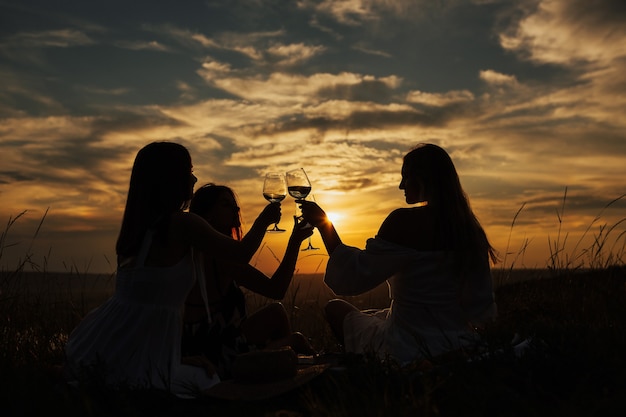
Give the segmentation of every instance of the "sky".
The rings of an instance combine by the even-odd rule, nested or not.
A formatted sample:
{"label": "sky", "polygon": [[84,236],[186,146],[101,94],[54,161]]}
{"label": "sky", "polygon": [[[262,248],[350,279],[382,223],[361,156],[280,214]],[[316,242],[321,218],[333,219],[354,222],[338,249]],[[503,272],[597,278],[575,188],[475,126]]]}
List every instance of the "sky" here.
{"label": "sky", "polygon": [[[189,148],[199,184],[211,182],[228,185],[236,190],[247,229],[267,202],[261,197],[264,173],[304,167],[313,185],[311,196],[330,214],[344,243],[362,248],[392,209],[407,206],[399,186],[402,156],[419,142],[437,143],[450,153],[474,211],[503,260],[497,267],[546,267],[552,260],[573,264],[585,259],[609,260],[623,252],[626,180],[626,2],[620,0],[319,0],[96,1],[0,0],[0,221],[4,222],[0,250],[0,270],[11,270],[26,260],[26,269],[107,273],[115,270],[114,247],[122,217],[131,166],[137,151],[151,141],[175,141]],[[288,233],[267,235],[252,263],[270,274],[282,257]],[[328,258],[318,233],[311,240],[320,250],[301,253],[297,272],[322,272]],[[290,229],[296,205],[290,197],[283,201],[281,227]],[[605,251],[594,255],[594,236]]]}

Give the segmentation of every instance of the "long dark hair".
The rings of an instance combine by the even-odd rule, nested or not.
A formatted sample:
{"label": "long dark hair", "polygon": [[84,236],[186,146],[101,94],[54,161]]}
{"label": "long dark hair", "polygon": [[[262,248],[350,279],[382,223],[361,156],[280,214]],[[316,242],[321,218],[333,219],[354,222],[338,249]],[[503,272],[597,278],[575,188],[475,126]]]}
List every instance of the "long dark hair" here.
{"label": "long dark hair", "polygon": [[470,207],[469,200],[461,185],[459,177],[451,158],[445,150],[435,144],[419,144],[404,156],[404,169],[408,175],[420,180],[429,206],[438,218],[439,233],[446,250],[458,252],[461,256],[461,267],[468,266],[476,261],[485,262],[497,262],[497,253],[490,243],[482,226]]}
{"label": "long dark hair", "polygon": [[129,188],[122,224],[116,247],[117,256],[132,256],[137,254],[144,235],[149,228],[155,228],[155,239],[166,240],[169,215],[179,210],[186,208],[191,197],[191,170],[192,166],[190,154],[184,146],[171,142],[154,142],[147,145],[137,153],[131,173]]}
{"label": "long dark hair", "polygon": [[[232,197],[237,203],[237,197],[232,189],[224,185],[217,185],[212,183],[208,183],[199,188],[194,194],[189,207],[190,211],[204,218],[209,211],[213,209],[219,198],[222,193],[226,193]],[[236,227],[232,227],[230,236],[234,239],[239,241],[243,238],[243,233],[241,225],[241,216],[240,219],[240,225]]]}

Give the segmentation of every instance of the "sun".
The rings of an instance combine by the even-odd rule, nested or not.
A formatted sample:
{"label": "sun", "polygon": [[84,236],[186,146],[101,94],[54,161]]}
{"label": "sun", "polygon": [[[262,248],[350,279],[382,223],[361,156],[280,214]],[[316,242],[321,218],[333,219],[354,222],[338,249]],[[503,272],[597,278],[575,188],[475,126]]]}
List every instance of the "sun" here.
{"label": "sun", "polygon": [[344,216],[343,214],[336,212],[327,212],[326,215],[329,220],[334,224],[337,225],[341,220]]}

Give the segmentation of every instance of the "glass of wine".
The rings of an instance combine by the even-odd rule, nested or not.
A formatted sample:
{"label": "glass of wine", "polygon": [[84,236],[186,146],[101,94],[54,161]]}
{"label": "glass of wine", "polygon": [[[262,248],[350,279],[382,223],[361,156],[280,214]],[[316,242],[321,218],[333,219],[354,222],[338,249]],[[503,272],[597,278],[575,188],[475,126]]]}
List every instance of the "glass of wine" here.
{"label": "glass of wine", "polygon": [[[290,195],[296,200],[300,199],[304,200],[309,194],[311,190],[311,184],[305,171],[303,168],[298,168],[287,172],[286,175],[287,188]],[[320,249],[312,246],[311,237],[308,238],[308,246],[301,251],[314,250]]]}
{"label": "glass of wine", "polygon": [[[287,185],[284,174],[276,172],[270,172],[266,174],[263,187],[263,195],[265,199],[272,203],[280,202],[287,196]],[[273,228],[267,230],[267,232],[274,233],[278,233],[285,232],[285,230],[278,228],[278,223],[275,223]]]}

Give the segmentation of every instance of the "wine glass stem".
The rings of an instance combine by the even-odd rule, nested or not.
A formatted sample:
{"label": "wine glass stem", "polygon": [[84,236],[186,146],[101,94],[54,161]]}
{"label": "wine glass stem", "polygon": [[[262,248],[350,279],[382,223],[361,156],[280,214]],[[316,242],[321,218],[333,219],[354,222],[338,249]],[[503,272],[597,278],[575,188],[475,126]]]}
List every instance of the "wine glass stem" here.
{"label": "wine glass stem", "polygon": [[[299,207],[298,203],[295,203],[295,216],[299,219],[303,218],[302,217],[302,213]],[[301,200],[305,200],[307,198],[301,198]]]}

